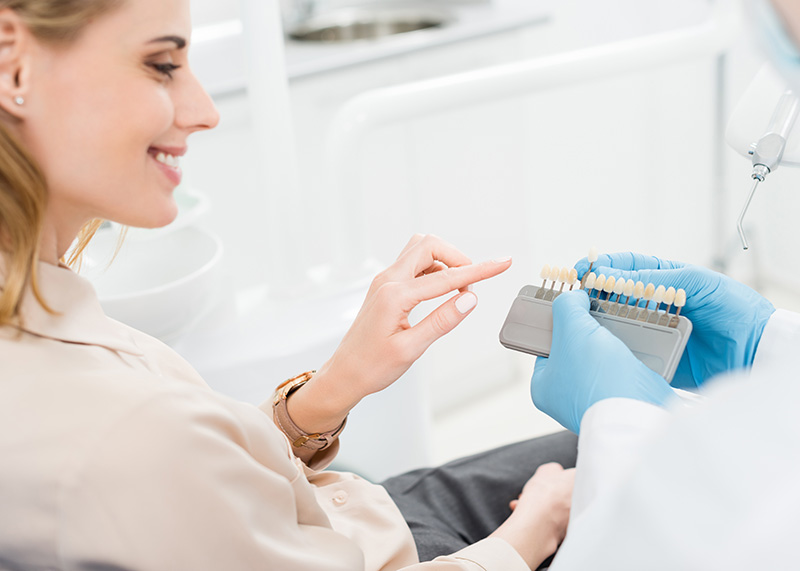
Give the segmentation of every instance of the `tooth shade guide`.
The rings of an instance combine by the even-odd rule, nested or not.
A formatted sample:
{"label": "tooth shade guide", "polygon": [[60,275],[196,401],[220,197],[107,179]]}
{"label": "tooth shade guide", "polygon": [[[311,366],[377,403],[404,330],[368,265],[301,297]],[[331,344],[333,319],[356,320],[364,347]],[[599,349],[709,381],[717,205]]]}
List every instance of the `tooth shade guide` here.
{"label": "tooth shade guide", "polygon": [[581,284],[581,288],[586,290],[590,298],[592,294],[596,280],[597,276],[594,272],[590,272],[585,274],[583,278],[584,283]]}

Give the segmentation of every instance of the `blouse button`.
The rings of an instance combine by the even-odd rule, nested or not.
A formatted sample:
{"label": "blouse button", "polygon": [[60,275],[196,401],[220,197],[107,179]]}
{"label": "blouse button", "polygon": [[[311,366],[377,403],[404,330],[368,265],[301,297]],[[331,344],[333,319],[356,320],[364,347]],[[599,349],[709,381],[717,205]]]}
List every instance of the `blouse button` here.
{"label": "blouse button", "polygon": [[341,490],[335,493],[332,498],[332,502],[338,506],[344,505],[348,499],[348,495],[345,491]]}

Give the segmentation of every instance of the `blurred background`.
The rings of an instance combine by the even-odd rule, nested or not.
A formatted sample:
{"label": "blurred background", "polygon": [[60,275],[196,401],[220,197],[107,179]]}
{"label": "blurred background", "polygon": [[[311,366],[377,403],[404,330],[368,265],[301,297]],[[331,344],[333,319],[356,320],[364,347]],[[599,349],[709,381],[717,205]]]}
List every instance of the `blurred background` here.
{"label": "blurred background", "polygon": [[[594,245],[602,252],[632,250],[715,267],[751,284],[784,308],[798,307],[796,272],[783,254],[792,250],[799,172],[786,168],[772,175],[756,195],[746,222],[752,249],[743,253],[734,225],[750,185],[750,163],[721,141],[726,119],[763,61],[745,23],[735,29],[723,47],[671,62],[640,66],[636,71],[603,74],[526,91],[491,95],[466,105],[456,94],[451,106],[359,127],[346,146],[335,148],[342,110],[357,96],[376,90],[516,62],[539,60],[700,27],[714,16],[707,0],[377,0],[280,0],[280,23],[271,2],[192,0],[195,27],[192,64],[218,105],[223,120],[215,131],[194,135],[184,161],[186,205],[177,224],[198,228],[218,239],[223,249],[211,296],[180,325],[158,334],[185,356],[218,391],[259,403],[284,379],[324,363],[359,308],[372,272],[391,263],[413,233],[434,233],[452,242],[475,261],[511,255],[515,263],[507,273],[476,287],[479,307],[455,332],[438,342],[392,389],[369,398],[352,413],[337,465],[374,479],[560,429],[531,405],[528,385],[535,358],[507,350],[498,343],[498,333],[512,301],[523,284],[537,283],[542,265],[571,265]],[[161,234],[129,236],[126,247],[165,237]],[[182,259],[195,241],[170,253]],[[115,265],[137,264],[123,252]],[[420,317],[434,306],[427,303],[414,314]],[[135,309],[135,294],[122,301]],[[158,272],[149,264],[136,273]],[[155,319],[165,318],[175,299]]]}

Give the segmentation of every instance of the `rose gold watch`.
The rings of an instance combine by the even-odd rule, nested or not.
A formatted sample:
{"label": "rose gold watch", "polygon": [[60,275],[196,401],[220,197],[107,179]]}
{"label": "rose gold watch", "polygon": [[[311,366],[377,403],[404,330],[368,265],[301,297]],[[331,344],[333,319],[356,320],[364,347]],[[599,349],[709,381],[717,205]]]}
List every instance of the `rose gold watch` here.
{"label": "rose gold watch", "polygon": [[345,428],[346,418],[339,427],[332,431],[321,433],[306,433],[296,425],[288,414],[287,403],[287,398],[312,378],[316,371],[308,371],[284,381],[277,387],[273,400],[273,411],[275,422],[287,436],[294,447],[318,451],[325,449],[332,444]]}

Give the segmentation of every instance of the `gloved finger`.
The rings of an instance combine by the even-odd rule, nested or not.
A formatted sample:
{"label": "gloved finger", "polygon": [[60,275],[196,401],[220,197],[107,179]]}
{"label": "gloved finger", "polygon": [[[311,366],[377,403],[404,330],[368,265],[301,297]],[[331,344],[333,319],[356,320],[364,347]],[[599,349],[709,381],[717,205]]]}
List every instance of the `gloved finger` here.
{"label": "gloved finger", "polygon": [[564,346],[566,341],[572,339],[579,339],[600,327],[596,320],[589,313],[590,302],[587,294],[583,289],[562,293],[553,303],[552,309],[553,315],[553,336],[551,348],[551,356],[552,351]]}
{"label": "gloved finger", "polygon": [[[599,255],[597,261],[593,263],[592,271],[599,275],[595,268],[602,267],[626,271],[669,269],[674,269],[684,267],[684,263],[666,260],[653,256],[630,252],[619,252],[621,253],[603,254]],[[579,280],[588,271],[589,263],[587,258],[582,258],[574,266],[578,273]]]}

